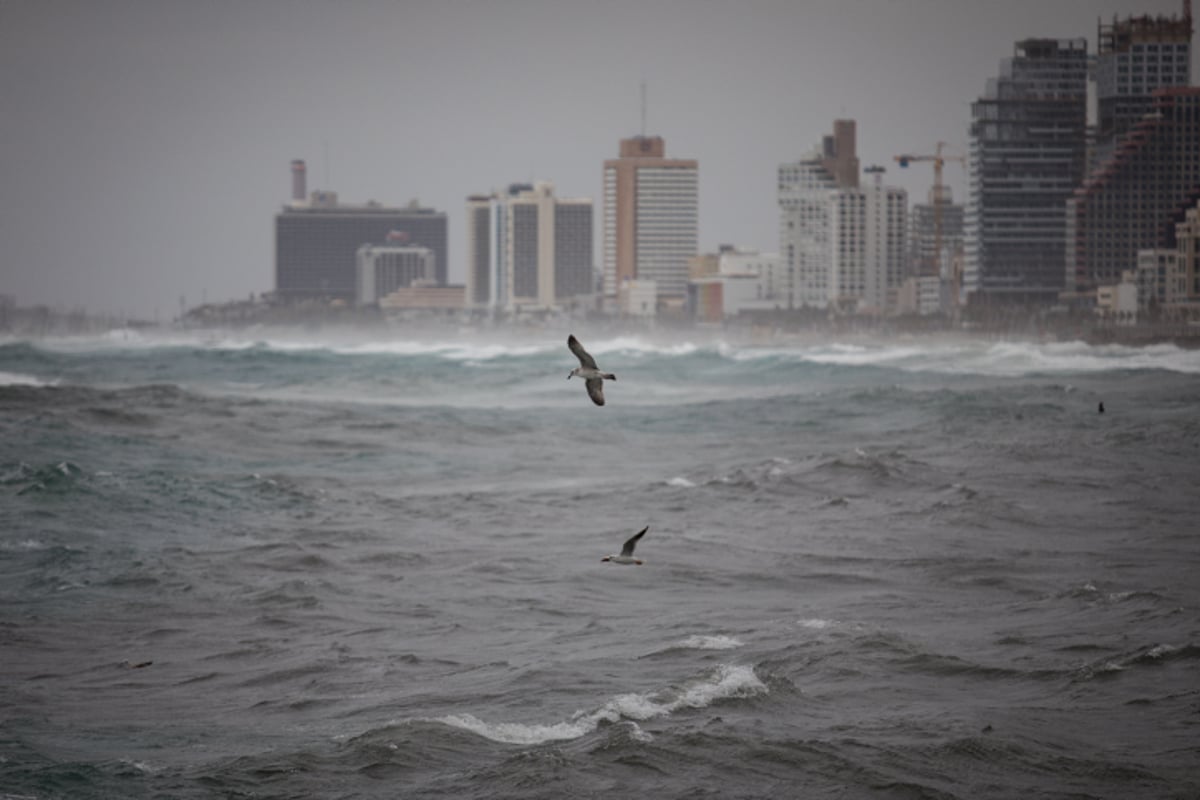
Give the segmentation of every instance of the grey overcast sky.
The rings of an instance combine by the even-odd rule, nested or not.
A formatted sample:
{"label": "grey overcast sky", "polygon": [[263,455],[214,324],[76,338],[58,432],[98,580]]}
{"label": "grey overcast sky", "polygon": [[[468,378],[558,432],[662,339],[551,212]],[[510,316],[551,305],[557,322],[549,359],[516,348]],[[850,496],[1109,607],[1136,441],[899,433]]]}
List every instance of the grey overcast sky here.
{"label": "grey overcast sky", "polygon": [[[553,181],[559,195],[593,197],[599,242],[602,161],[617,153],[618,140],[640,131],[640,84],[648,85],[646,133],[665,137],[668,155],[700,161],[700,249],[727,243],[777,251],[776,168],[815,146],[839,116],[857,119],[861,163],[887,166],[886,180],[923,199],[933,176],[928,164],[900,171],[891,156],[904,151],[930,152],[941,139],[965,153],[970,106],[1019,39],[1032,36],[1085,37],[1094,51],[1098,18],[1136,14],[1181,14],[1180,0],[348,0],[0,0],[0,291],[20,302],[170,320],[181,306],[234,299],[273,288],[273,216],[290,195],[290,159],[308,160],[310,189],[331,188],[345,201],[402,205],[415,198],[450,215],[450,280],[463,281],[465,196],[533,178]],[[951,163],[946,176],[961,200],[963,171]]]}

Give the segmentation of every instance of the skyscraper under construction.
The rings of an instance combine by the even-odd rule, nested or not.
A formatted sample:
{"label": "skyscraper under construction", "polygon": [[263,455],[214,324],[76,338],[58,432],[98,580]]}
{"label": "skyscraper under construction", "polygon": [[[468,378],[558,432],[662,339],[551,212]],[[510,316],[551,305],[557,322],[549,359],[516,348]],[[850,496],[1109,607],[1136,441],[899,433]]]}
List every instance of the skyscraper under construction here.
{"label": "skyscraper under construction", "polygon": [[1015,44],[1013,57],[1003,62],[998,77],[990,81],[987,91],[971,106],[969,192],[966,220],[965,283],[970,304],[1055,303],[1064,286],[1066,201],[1084,177],[1086,163],[1088,63],[1087,40],[1026,39]]}
{"label": "skyscraper under construction", "polygon": [[1096,64],[1098,122],[1092,169],[1068,203],[1068,247],[1065,266],[1067,289],[1087,294],[1099,286],[1119,283],[1124,272],[1136,269],[1139,250],[1173,246],[1175,226],[1200,195],[1200,89],[1189,87],[1193,28],[1189,2],[1184,3],[1182,17],[1134,17],[1099,26],[1100,39]]}
{"label": "skyscraper under construction", "polygon": [[1111,153],[1118,140],[1148,113],[1153,111],[1153,92],[1160,88],[1186,86],[1190,84],[1192,24],[1190,3],[1184,3],[1182,17],[1152,17],[1144,15],[1121,20],[1115,18],[1111,24],[1099,23],[1095,71],[1097,114],[1095,163],[1102,161]]}

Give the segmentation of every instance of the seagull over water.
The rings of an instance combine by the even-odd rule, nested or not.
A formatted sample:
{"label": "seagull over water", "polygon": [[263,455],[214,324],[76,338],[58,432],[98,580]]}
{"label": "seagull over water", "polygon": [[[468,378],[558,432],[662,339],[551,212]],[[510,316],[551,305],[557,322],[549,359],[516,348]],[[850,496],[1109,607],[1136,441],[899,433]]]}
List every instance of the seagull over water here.
{"label": "seagull over water", "polygon": [[570,350],[579,359],[581,366],[571,371],[568,376],[568,380],[574,376],[584,378],[588,395],[596,405],[601,406],[605,405],[605,400],[603,394],[603,379],[616,381],[616,376],[611,373],[605,373],[599,370],[593,357],[586,351],[572,333],[568,338],[567,343]]}
{"label": "seagull over water", "polygon": [[608,562],[618,564],[625,564],[642,565],[644,561],[633,557],[634,549],[638,541],[648,530],[648,525],[624,543],[621,553],[618,555],[614,554],[603,557],[601,562]]}

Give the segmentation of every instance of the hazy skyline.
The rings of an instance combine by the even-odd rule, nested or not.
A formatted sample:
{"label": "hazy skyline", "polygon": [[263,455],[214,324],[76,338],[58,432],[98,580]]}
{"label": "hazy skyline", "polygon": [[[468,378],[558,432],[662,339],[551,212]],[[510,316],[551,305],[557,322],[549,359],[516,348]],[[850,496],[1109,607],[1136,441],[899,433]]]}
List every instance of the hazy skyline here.
{"label": "hazy skyline", "polygon": [[[886,179],[922,202],[933,176],[927,163],[900,170],[891,157],[902,152],[931,152],[940,139],[965,155],[971,106],[1019,39],[1032,36],[1085,37],[1094,52],[1098,17],[1182,13],[1179,1],[817,0],[813,2],[348,2],[83,2],[0,0],[0,176],[0,290],[24,305],[43,304],[169,320],[186,304],[234,299],[273,289],[274,216],[290,196],[290,159],[307,160],[309,189],[333,189],[343,202],[404,205],[414,198],[449,214],[450,281],[464,280],[464,205],[467,195],[526,180],[553,180],[558,195],[594,198],[599,247],[602,163],[617,154],[618,141],[641,130],[640,85],[648,86],[646,133],[664,137],[668,156],[699,160],[701,251],[727,243],[768,251],[777,250],[776,168],[816,146],[838,116],[857,119],[860,162],[887,167]],[[963,200],[963,170],[952,163],[945,170],[957,200]]]}

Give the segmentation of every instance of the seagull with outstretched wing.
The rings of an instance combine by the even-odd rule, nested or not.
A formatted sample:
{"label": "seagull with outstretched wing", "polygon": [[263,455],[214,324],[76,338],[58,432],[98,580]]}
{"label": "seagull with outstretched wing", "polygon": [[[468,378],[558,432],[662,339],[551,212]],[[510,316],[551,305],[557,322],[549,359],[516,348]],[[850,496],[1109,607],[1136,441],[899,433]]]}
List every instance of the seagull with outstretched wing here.
{"label": "seagull with outstretched wing", "polygon": [[603,373],[597,366],[595,359],[586,351],[572,333],[568,338],[567,343],[570,350],[578,358],[581,366],[574,369],[569,373],[568,378],[575,377],[580,377],[584,379],[587,392],[592,401],[599,406],[606,405],[603,393],[603,379],[616,381],[616,376],[611,373]]}
{"label": "seagull with outstretched wing", "polygon": [[615,554],[609,555],[602,558],[602,562],[608,562],[618,564],[625,564],[642,565],[644,561],[633,556],[634,550],[637,543],[648,530],[648,525],[626,541],[619,555]]}

